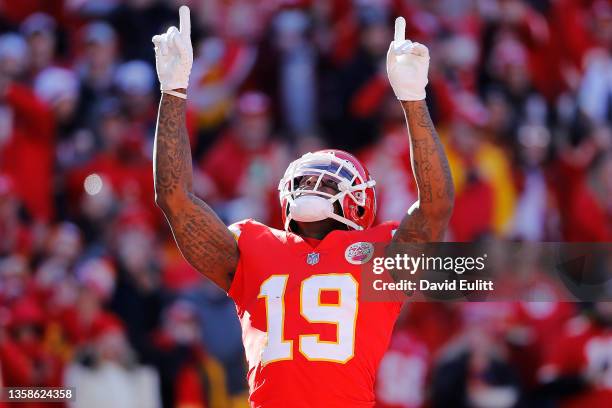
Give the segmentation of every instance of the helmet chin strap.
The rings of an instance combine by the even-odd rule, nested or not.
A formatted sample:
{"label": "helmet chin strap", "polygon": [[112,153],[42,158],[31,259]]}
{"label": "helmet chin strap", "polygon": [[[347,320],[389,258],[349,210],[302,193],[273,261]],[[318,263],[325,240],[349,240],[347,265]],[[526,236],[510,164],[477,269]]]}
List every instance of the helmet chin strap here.
{"label": "helmet chin strap", "polygon": [[352,221],[348,220],[348,219],[337,214],[332,212],[333,213],[329,214],[329,218],[331,218],[344,224],[356,230],[362,230],[363,228]]}

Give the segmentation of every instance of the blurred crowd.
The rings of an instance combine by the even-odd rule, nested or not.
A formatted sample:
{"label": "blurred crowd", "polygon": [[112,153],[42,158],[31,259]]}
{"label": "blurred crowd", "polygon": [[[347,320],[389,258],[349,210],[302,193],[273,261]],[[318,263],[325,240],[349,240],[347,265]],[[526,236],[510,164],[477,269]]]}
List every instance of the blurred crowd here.
{"label": "blurred crowd", "polygon": [[[396,15],[407,17],[407,37],[429,46],[431,57],[427,102],[448,155],[456,187],[456,202],[447,240],[472,241],[492,237],[519,241],[612,241],[612,4],[603,0],[0,0],[0,385],[76,386],[78,407],[237,407],[245,405],[245,368],[240,331],[231,299],[185,264],[160,213],[154,206],[151,158],[159,93],[151,37],[178,23],[178,5],[188,4],[192,11],[194,65],[190,80],[187,120],[194,161],[194,188],[228,224],[249,217],[279,228],[280,222],[277,185],[287,164],[299,154],[327,147],[346,149],[362,159],[377,181],[378,220],[399,219],[416,198],[403,113],[386,80],[385,59]],[[408,306],[382,365],[376,392],[382,407],[465,407],[562,406],[612,407],[612,313],[606,304],[580,305],[552,302],[528,304],[415,304]]]}

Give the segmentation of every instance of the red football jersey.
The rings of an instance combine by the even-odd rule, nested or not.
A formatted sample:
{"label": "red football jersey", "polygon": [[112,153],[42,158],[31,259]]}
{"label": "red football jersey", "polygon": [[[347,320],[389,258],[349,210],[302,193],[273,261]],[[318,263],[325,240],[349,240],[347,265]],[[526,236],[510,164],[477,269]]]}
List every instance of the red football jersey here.
{"label": "red football jersey", "polygon": [[242,329],[244,346],[249,367],[248,374],[251,407],[275,407],[372,407],[374,403],[374,382],[378,365],[387,348],[394,324],[401,307],[401,302],[360,302],[358,297],[363,263],[373,255],[373,243],[389,242],[397,223],[387,223],[362,231],[332,231],[314,247],[295,234],[270,228],[254,221],[248,220],[229,227],[236,236],[240,251],[240,261],[229,294],[235,302]]}

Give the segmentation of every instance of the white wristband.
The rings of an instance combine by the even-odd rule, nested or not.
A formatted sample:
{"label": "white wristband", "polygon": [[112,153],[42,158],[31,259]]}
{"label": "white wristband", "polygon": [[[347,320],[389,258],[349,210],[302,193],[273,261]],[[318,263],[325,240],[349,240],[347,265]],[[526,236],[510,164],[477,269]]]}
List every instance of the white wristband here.
{"label": "white wristband", "polygon": [[187,99],[187,95],[186,94],[170,90],[163,90],[162,93],[168,94],[179,98],[186,99]]}

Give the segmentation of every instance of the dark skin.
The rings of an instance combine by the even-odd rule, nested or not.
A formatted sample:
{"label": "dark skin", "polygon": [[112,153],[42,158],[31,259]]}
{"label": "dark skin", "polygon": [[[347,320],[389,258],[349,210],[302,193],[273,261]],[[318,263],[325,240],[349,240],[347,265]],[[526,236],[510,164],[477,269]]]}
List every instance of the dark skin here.
{"label": "dark skin", "polygon": [[432,122],[426,103],[422,101],[401,101],[410,134],[410,152],[412,168],[418,189],[418,200],[409,210],[402,220],[393,238],[391,243],[417,243],[438,242],[443,239],[452,211],[454,203],[454,187],[448,162],[443,146]]}
{"label": "dark skin", "polygon": [[[192,266],[224,290],[229,290],[239,258],[238,245],[232,234],[210,207],[194,195],[192,181],[192,161],[185,121],[186,100],[171,95],[163,94],[160,103],[154,149],[154,178],[156,203],[163,211],[179,248],[186,259]],[[419,192],[419,198],[403,219],[393,238],[393,243],[422,243],[442,240],[451,214],[454,200],[454,190],[449,167],[442,145],[431,120],[425,101],[402,102],[410,134],[412,165]],[[330,232],[336,229],[345,229],[343,225],[334,220],[328,219],[309,223],[298,222],[299,234],[307,238],[322,239]],[[301,179],[300,184],[303,188],[311,188],[316,182],[315,176]],[[322,190],[335,194],[334,186],[323,184]],[[186,89],[177,89],[182,93],[186,93]]]}
{"label": "dark skin", "polygon": [[[223,289],[229,289],[239,258],[239,253],[237,243],[232,234],[210,207],[194,195],[192,181],[192,160],[185,119],[186,100],[163,93],[160,103],[154,149],[154,180],[156,204],[161,208],[171,228],[178,246],[184,257],[194,268],[206,276]],[[186,89],[179,89],[178,92],[186,93]]]}

